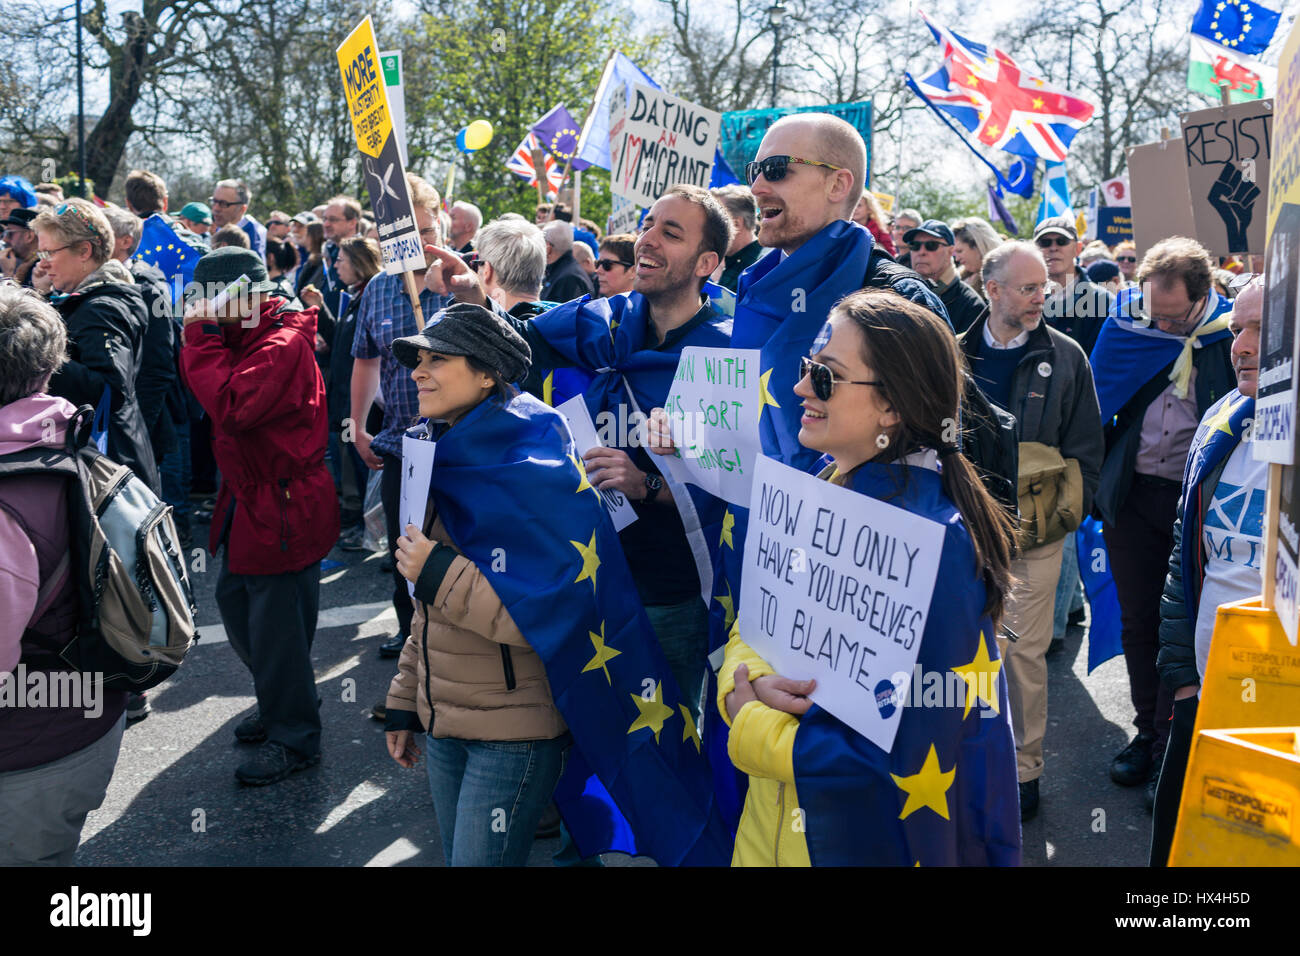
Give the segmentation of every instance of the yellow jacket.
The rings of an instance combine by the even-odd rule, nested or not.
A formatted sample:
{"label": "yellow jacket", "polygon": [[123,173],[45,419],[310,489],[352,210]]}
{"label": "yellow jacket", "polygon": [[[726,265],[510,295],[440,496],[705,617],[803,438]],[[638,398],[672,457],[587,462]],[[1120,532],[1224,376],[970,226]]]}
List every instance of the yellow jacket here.
{"label": "yellow jacket", "polygon": [[800,719],[754,700],[744,704],[732,723],[725,708],[725,697],[735,689],[734,673],[742,663],[748,666],[750,679],[772,674],[775,670],[739,638],[738,624],[733,626],[718,679],[718,709],[730,728],[728,755],[737,769],[749,775],[749,787],[737,832],[732,866],[810,866],[803,819],[795,789],[793,762],[794,739]]}

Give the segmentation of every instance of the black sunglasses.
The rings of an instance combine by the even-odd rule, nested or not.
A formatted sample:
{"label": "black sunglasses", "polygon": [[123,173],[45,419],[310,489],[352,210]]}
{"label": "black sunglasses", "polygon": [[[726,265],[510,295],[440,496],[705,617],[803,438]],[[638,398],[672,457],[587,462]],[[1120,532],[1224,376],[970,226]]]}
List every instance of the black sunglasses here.
{"label": "black sunglasses", "polygon": [[597,269],[605,271],[611,271],[616,265],[620,265],[626,268],[631,268],[634,263],[616,259],[608,259],[602,258],[596,260],[595,264]]}
{"label": "black sunglasses", "polygon": [[786,176],[790,164],[798,164],[814,166],[836,171],[842,169],[842,167],[823,162],[810,160],[787,155],[773,155],[760,161],[756,161],[746,164],[745,171],[747,183],[752,187],[761,173],[770,182],[778,182]]}
{"label": "black sunglasses", "polygon": [[815,396],[822,401],[829,401],[832,395],[834,386],[838,384],[850,384],[883,387],[883,383],[876,381],[853,381],[836,379],[828,366],[813,361],[807,357],[801,357],[799,379],[806,377],[810,378]]}
{"label": "black sunglasses", "polygon": [[908,247],[911,251],[920,251],[923,247],[926,251],[933,252],[949,244],[934,240],[907,243]]}
{"label": "black sunglasses", "polygon": [[1057,234],[1042,236],[1035,240],[1036,244],[1041,248],[1045,249],[1050,248],[1054,245],[1061,247],[1072,245],[1075,241],[1066,236]]}
{"label": "black sunglasses", "polygon": [[1136,256],[1125,256],[1121,255],[1116,257],[1116,261],[1119,262],[1136,263],[1137,261]]}

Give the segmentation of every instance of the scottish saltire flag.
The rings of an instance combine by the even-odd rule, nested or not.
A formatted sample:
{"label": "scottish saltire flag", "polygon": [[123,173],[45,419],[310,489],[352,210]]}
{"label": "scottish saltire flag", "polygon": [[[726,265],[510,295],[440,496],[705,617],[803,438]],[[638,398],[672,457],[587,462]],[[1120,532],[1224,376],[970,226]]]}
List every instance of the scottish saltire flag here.
{"label": "scottish saltire flag", "polygon": [[562,104],[552,108],[531,127],[531,133],[537,138],[543,149],[563,164],[569,164],[573,170],[579,171],[587,168],[592,164],[578,157],[580,124]]}
{"label": "scottish saltire flag", "polygon": [[[658,90],[663,88],[623,53],[615,50],[607,61],[593,99],[593,105],[581,129],[578,158],[586,164],[609,170],[611,165],[609,149],[609,118],[613,95],[624,95],[636,81]],[[716,151],[711,177],[710,189],[741,182],[726,161],[719,147]]]}
{"label": "scottish saltire flag", "polygon": [[1256,57],[1245,55],[1193,33],[1190,37],[1188,80],[1188,90],[1219,99],[1224,88],[1228,91],[1230,102],[1235,103],[1256,100],[1275,95],[1277,90],[1277,70],[1261,63]]}
{"label": "scottish saltire flag", "polygon": [[205,252],[184,239],[171,224],[158,213],[154,213],[144,220],[141,238],[134,257],[154,266],[162,272],[173,292],[173,306],[178,305],[182,301],[185,288],[192,281],[196,264]]}
{"label": "scottish saltire flag", "polygon": [[1037,77],[1025,75],[1007,53],[969,40],[941,26],[920,13],[941,48],[945,65],[918,83],[927,98],[958,121],[983,144],[1019,155],[1059,162],[1064,160],[1075,134],[1093,117],[1094,105]]}
{"label": "scottish saltire flag", "polygon": [[1042,193],[1037,218],[1039,223],[1050,217],[1063,215],[1069,216],[1071,212],[1070,196],[1065,163],[1047,162],[1042,185]]}
{"label": "scottish saltire flag", "polygon": [[[526,180],[528,186],[535,186],[537,182],[537,173],[534,166],[532,150],[541,148],[541,144],[533,133],[529,132],[505,164],[507,169]],[[546,191],[548,199],[557,195],[563,181],[563,168],[550,153],[543,149],[542,153],[546,179]]]}
{"label": "scottish saltire flag", "polygon": [[480,570],[545,666],[552,695],[575,741],[556,799],[581,855],[613,850],[650,856],[662,865],[727,865],[732,840],[714,802],[710,772],[691,711],[684,703],[644,611],[614,528],[582,465],[563,416],[523,392],[505,404],[488,399],[439,435],[429,491],[454,543]]}
{"label": "scottish saltire flag", "polygon": [[1202,0],[1193,21],[1190,32],[1240,54],[1257,55],[1264,53],[1271,41],[1280,20],[1280,13],[1251,0]]}
{"label": "scottish saltire flag", "polygon": [[[1185,512],[1202,509],[1202,485],[1206,477],[1228,458],[1243,439],[1248,422],[1253,418],[1255,400],[1235,389],[1208,410],[1194,437],[1185,470],[1183,485],[1183,506]],[[1204,549],[1202,542],[1196,539],[1202,523],[1185,521],[1182,526],[1182,538],[1179,544],[1184,561],[1200,555]],[[1189,569],[1185,562],[1182,577],[1185,604],[1189,621],[1194,621],[1198,614],[1198,604],[1193,595],[1192,584],[1199,576],[1200,566]]]}
{"label": "scottish saltire flag", "polygon": [[[970,536],[955,506],[944,497],[937,472],[893,464],[867,462],[854,473],[852,489],[944,525],[945,533],[937,581],[963,582],[963,587],[937,587],[933,596],[916,665],[917,675],[961,675],[943,685],[963,687],[961,694],[907,699],[893,746],[888,753],[815,704],[800,720],[794,740],[795,789],[803,816],[810,860],[813,866],[893,865],[898,866],[1018,866],[1022,858],[1015,748],[1011,727],[1007,685],[991,619],[984,615],[985,588],[969,585],[980,580]],[[912,696],[920,681],[912,680]]]}
{"label": "scottish saltire flag", "polygon": [[1036,161],[1023,158],[1015,158],[1009,167],[1005,178],[1007,183],[1006,188],[1011,192],[1023,198],[1029,198],[1034,193],[1034,181],[1033,176],[1036,165]]}

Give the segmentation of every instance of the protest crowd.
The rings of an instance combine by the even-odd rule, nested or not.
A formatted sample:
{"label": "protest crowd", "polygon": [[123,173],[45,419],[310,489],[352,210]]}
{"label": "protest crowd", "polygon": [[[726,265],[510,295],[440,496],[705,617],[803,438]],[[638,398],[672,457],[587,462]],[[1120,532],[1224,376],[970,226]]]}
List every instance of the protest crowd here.
{"label": "protest crowd", "polygon": [[[77,706],[0,707],[0,864],[68,864],[163,676],[182,682],[195,613],[186,556],[205,547],[216,568],[215,607],[257,700],[233,731],[245,754],[231,769],[241,786],[270,786],[331,762],[312,653],[331,552],[382,553],[397,628],[366,650],[393,663],[391,684],[368,688],[391,760],[425,770],[447,864],[523,866],[537,834],[560,832],[556,865],[600,865],[600,853],[621,849],[669,865],[1019,865],[1022,825],[1039,813],[1053,656],[1070,631],[1099,625],[1096,549],[1103,549],[1135,720],[1126,747],[1105,755],[1112,784],[1144,793],[1152,867],[1168,862],[1218,606],[1259,595],[1266,468],[1242,438],[1256,395],[1266,285],[1262,255],[1218,253],[1188,234],[1106,242],[1068,207],[1046,210],[1023,238],[997,215],[946,220],[873,191],[862,133],[831,111],[780,116],[732,181],[668,181],[606,228],[584,217],[572,191],[539,191],[535,218],[484,211],[469,180],[450,197],[399,165],[412,245],[394,252],[394,215],[366,194],[323,196],[314,208],[253,214],[257,198],[244,179],[219,178],[207,194],[178,196],[150,169],[130,170],[121,203],[87,199],[8,173],[0,184],[0,673],[87,671],[65,649],[90,634],[131,662],[92,721]],[[1231,501],[1248,510],[1207,550],[1203,528],[1222,526]]]}

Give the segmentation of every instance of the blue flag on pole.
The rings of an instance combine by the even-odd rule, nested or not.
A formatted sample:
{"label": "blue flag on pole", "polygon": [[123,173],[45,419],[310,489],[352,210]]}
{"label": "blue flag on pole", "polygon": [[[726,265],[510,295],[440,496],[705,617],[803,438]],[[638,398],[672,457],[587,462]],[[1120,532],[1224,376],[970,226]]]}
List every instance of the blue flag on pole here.
{"label": "blue flag on pole", "polygon": [[726,865],[732,840],[714,802],[710,773],[691,712],[684,703],[642,605],[618,538],[599,495],[588,480],[564,418],[530,395],[520,394],[506,403],[487,399],[437,438],[430,493],[451,539],[491,585],[522,634],[543,661],[552,695],[575,741],[556,799],[582,856],[613,849],[650,856],[662,865]]}
{"label": "blue flag on pole", "polygon": [[1034,189],[1034,172],[1036,165],[1036,160],[1028,160],[1022,157],[1017,157],[1011,164],[1006,175],[1006,186],[1007,190],[1023,198],[1028,198],[1032,196]]}
{"label": "blue flag on pole", "polygon": [[1066,174],[1065,162],[1047,162],[1042,185],[1042,195],[1037,217],[1038,223],[1055,216],[1071,216],[1070,194]]}
{"label": "blue flag on pole", "polygon": [[1260,55],[1267,49],[1277,28],[1280,18],[1279,12],[1267,8],[1252,0],[1202,0],[1191,27],[1192,32],[1241,54]]}
{"label": "blue flag on pole", "polygon": [[556,105],[533,125],[530,130],[537,139],[541,147],[562,163],[571,163],[572,170],[579,171],[587,168],[592,164],[578,157],[578,139],[580,131],[580,124],[563,105]]}
{"label": "blue flag on pole", "polygon": [[192,281],[196,264],[205,252],[202,248],[182,238],[177,229],[159,214],[155,213],[144,220],[141,238],[134,257],[154,266],[162,272],[172,290],[174,307],[181,303],[185,287]]}

